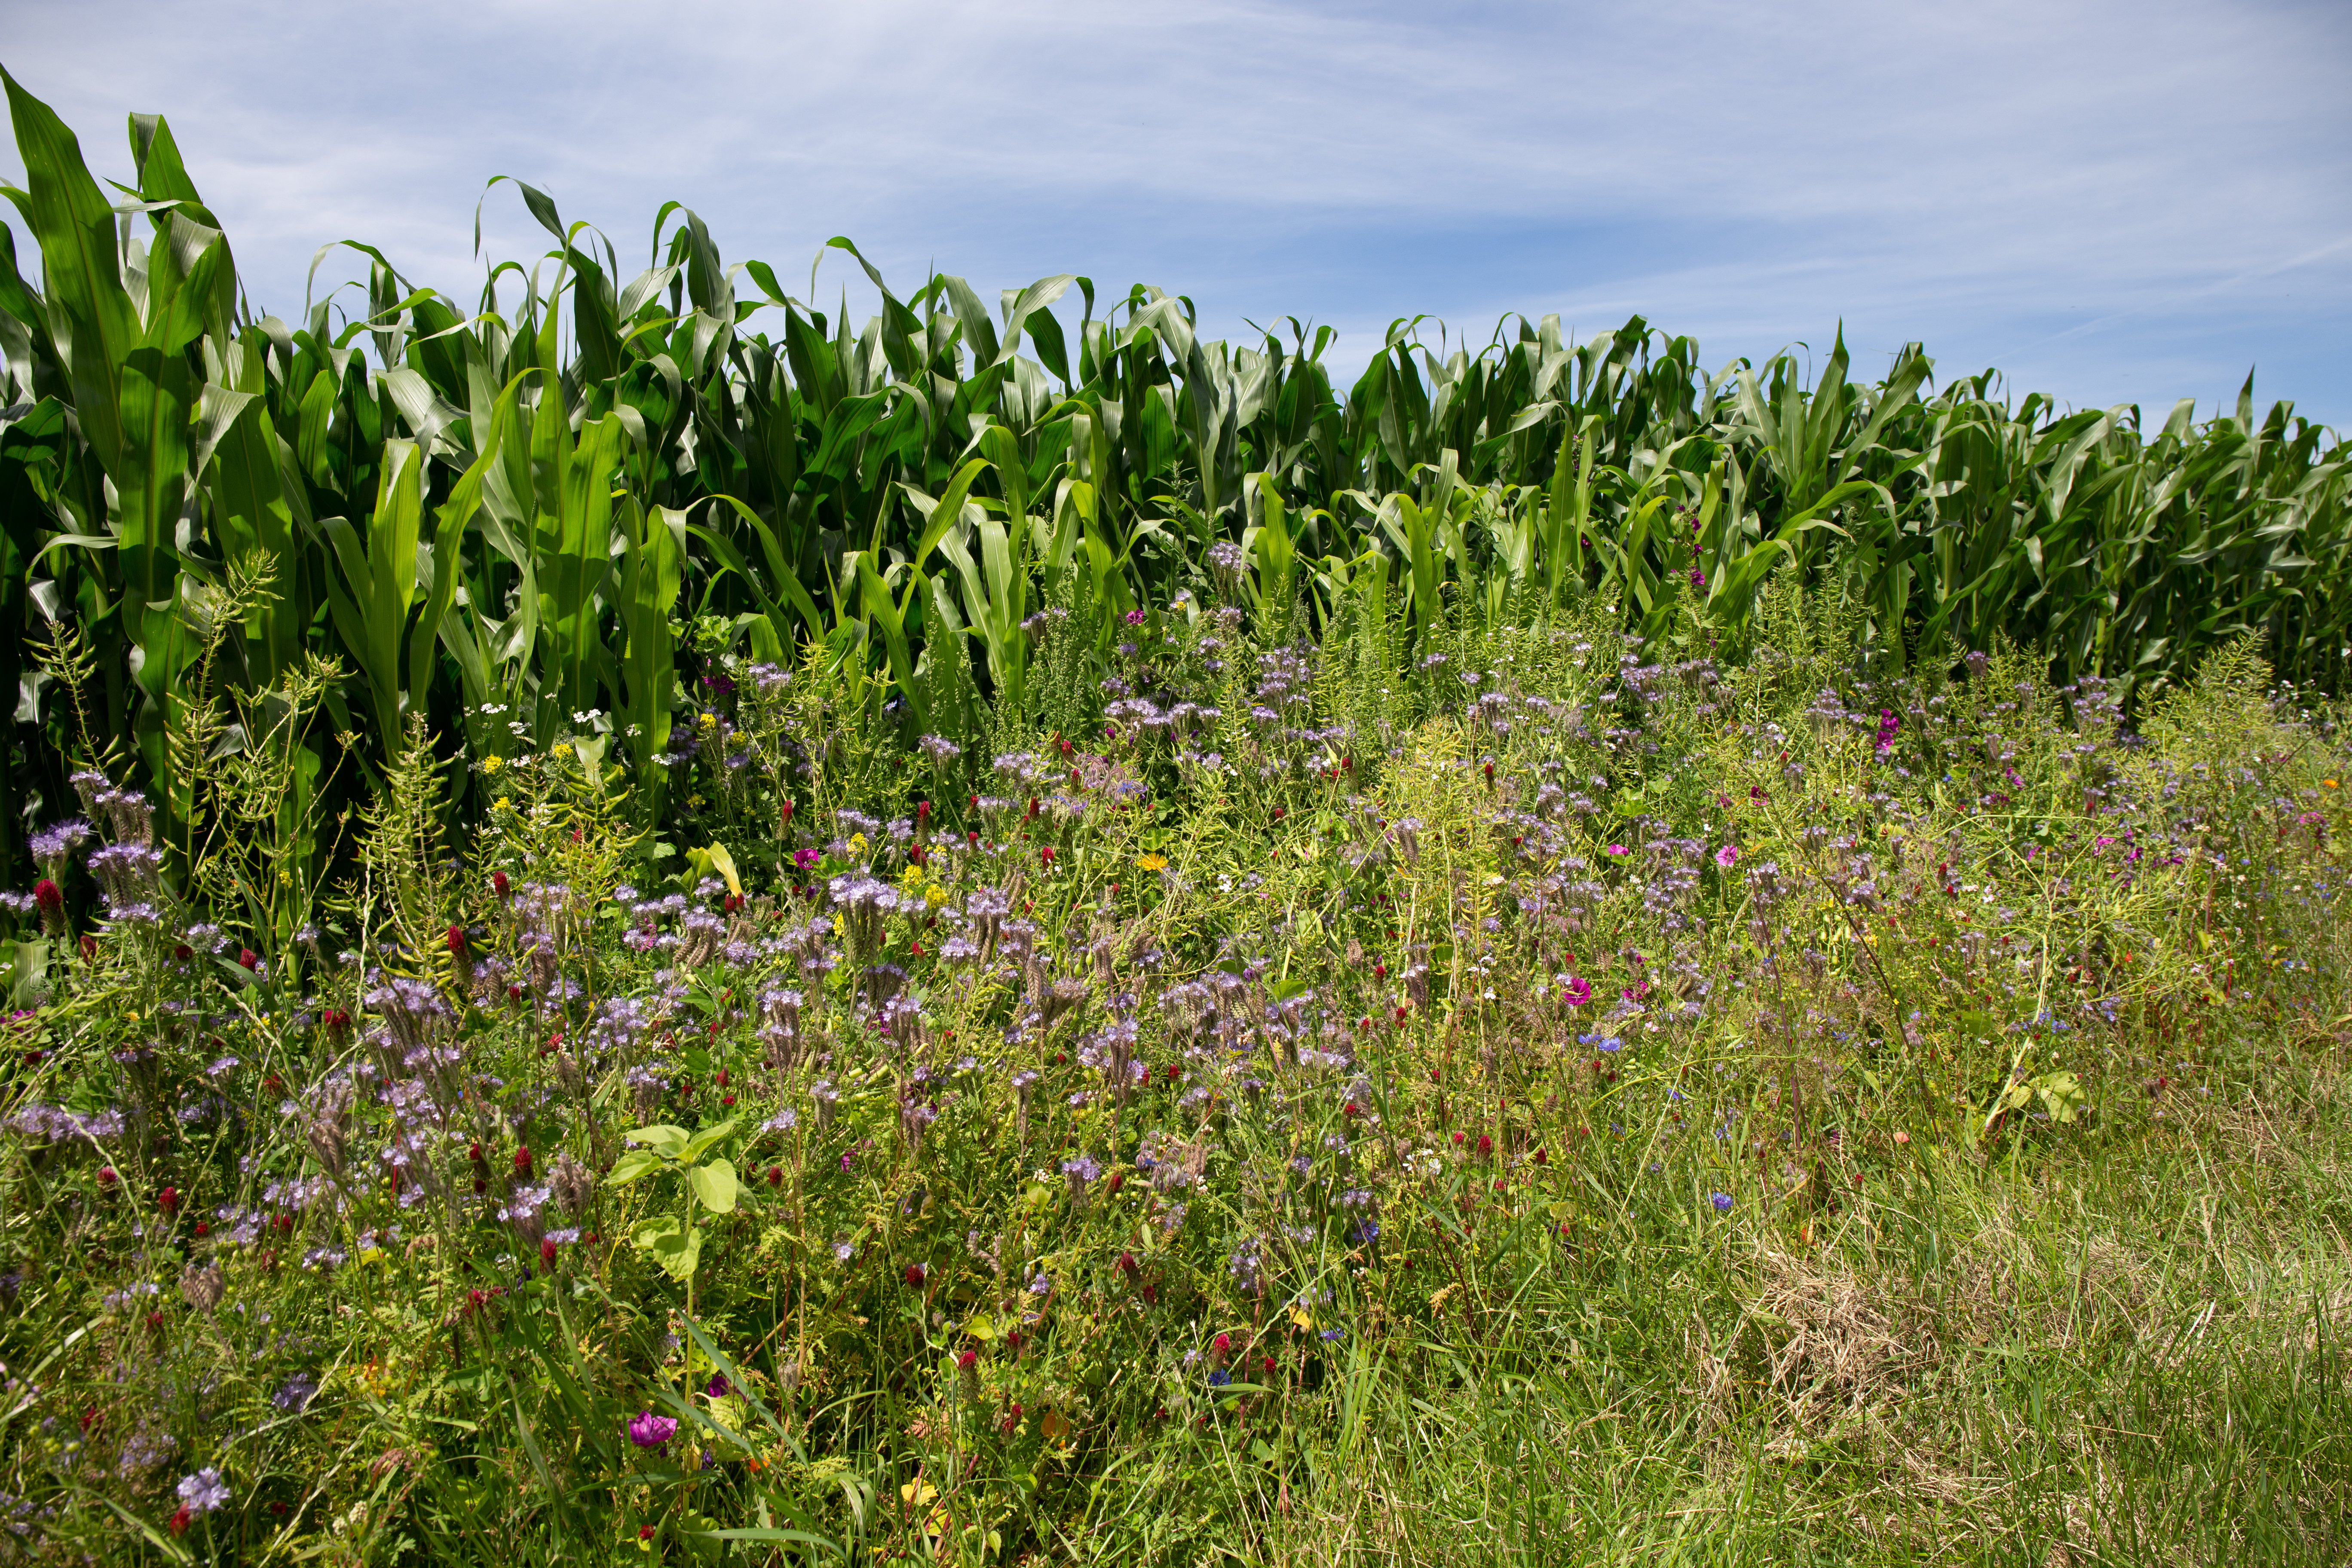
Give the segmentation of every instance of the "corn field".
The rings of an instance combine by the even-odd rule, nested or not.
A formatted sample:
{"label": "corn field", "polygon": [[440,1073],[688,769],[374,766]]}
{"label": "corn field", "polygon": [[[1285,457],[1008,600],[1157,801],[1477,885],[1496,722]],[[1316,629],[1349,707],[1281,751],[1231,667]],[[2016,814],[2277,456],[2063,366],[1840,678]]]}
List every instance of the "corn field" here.
{"label": "corn field", "polygon": [[[1253,343],[1203,341],[1185,298],[1056,275],[987,300],[961,278],[935,274],[902,300],[844,237],[882,298],[870,321],[791,296],[766,262],[729,262],[695,213],[665,205],[641,269],[531,186],[515,190],[551,240],[542,255],[493,264],[472,302],[415,282],[367,246],[364,304],[315,300],[289,323],[243,294],[230,247],[160,116],[130,119],[136,188],[102,189],[59,118],[10,78],[5,88],[28,188],[6,190],[38,252],[0,267],[0,516],[5,516],[0,678],[20,692],[0,803],[0,851],[26,866],[25,818],[66,801],[71,767],[108,759],[142,777],[173,821],[173,748],[258,746],[252,704],[233,722],[217,693],[270,694],[310,672],[323,721],[289,729],[294,816],[372,795],[405,748],[423,742],[477,764],[457,809],[487,804],[482,765],[578,733],[628,781],[642,821],[664,812],[659,763],[709,652],[843,669],[890,734],[973,747],[1003,728],[1061,721],[1039,679],[1041,616],[1070,611],[1100,667],[1124,623],[1150,624],[1222,599],[1286,637],[1367,638],[1405,661],[1441,622],[1535,624],[1574,606],[1610,604],[1656,654],[1688,644],[1738,654],[1768,575],[1796,573],[1857,617],[1876,659],[1947,664],[2004,637],[2043,653],[2058,680],[2096,674],[2134,691],[2182,672],[2219,642],[2252,636],[2285,679],[2337,689],[2347,655],[2346,464],[2337,437],[2277,404],[2258,418],[2251,378],[2231,414],[2062,408],[1985,374],[1940,379],[1914,343],[1875,381],[1854,377],[1842,337],[1814,374],[1799,353],[1705,370],[1697,345],[1635,319],[1580,345],[1552,318],[1507,320],[1476,353],[1399,321],[1352,385],[1334,384],[1330,331],[1288,322]],[[65,703],[59,668],[79,659],[96,699]]]}

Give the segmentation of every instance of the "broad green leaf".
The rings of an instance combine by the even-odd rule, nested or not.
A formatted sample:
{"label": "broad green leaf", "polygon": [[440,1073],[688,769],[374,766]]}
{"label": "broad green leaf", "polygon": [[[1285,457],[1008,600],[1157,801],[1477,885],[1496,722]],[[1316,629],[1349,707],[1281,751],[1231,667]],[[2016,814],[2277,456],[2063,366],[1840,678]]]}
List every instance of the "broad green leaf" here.
{"label": "broad green leaf", "polygon": [[687,1226],[676,1215],[662,1215],[639,1223],[631,1236],[635,1245],[680,1282],[691,1278],[698,1265],[702,1236],[700,1227]]}
{"label": "broad green leaf", "polygon": [[688,1163],[700,1160],[703,1155],[734,1132],[740,1123],[740,1118],[730,1118],[716,1125],[698,1131],[678,1152],[676,1157]]}
{"label": "broad green leaf", "polygon": [[689,1142],[689,1134],[684,1129],[669,1124],[653,1124],[630,1131],[625,1136],[628,1142],[645,1144],[667,1157],[679,1158]]}
{"label": "broad green leaf", "polygon": [[616,1160],[606,1178],[606,1184],[612,1187],[625,1184],[660,1168],[663,1162],[661,1154],[647,1149],[627,1151]]}
{"label": "broad green leaf", "polygon": [[742,1190],[730,1162],[721,1158],[688,1170],[688,1184],[700,1205],[715,1214],[732,1214]]}

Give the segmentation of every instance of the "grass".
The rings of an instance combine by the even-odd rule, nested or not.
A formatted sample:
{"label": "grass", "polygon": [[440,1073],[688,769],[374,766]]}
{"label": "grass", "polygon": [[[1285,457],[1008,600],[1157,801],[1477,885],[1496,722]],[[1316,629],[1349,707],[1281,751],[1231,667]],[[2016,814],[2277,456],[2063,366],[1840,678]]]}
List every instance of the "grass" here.
{"label": "grass", "polygon": [[[2242,649],[2220,656],[2127,732],[2095,682],[2054,693],[2014,654],[1887,679],[1859,657],[1853,622],[1784,587],[1746,665],[1644,665],[1610,617],[1509,633],[1449,622],[1409,661],[1381,638],[1287,646],[1219,609],[1115,655],[1139,706],[1093,739],[1006,729],[961,803],[934,787],[955,759],[828,731],[851,673],[717,658],[674,788],[742,834],[669,844],[634,827],[625,778],[584,736],[490,766],[502,802],[463,846],[442,840],[448,768],[411,747],[311,930],[278,950],[158,881],[142,805],[87,777],[93,835],[48,869],[105,881],[110,917],[83,933],[43,897],[18,895],[4,1165],[6,1549],[31,1560],[1132,1563],[1703,1562],[2336,1563],[2347,1550],[2347,1230],[2341,753],[2332,709],[2300,709]],[[284,823],[247,771],[261,762],[194,753],[188,785],[259,865]]]}

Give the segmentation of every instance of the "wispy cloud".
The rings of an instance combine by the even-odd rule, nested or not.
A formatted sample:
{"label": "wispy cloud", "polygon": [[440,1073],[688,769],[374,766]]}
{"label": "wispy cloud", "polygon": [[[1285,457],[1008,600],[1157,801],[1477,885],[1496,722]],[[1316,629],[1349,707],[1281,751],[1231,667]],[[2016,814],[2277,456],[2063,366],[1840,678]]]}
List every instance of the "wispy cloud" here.
{"label": "wispy cloud", "polygon": [[[1192,294],[1215,331],[1291,312],[1340,326],[1342,363],[1359,363],[1392,317],[1429,311],[1480,342],[1506,311],[1556,312],[1590,333],[1638,310],[1721,360],[1845,331],[1861,356],[1920,338],[1951,372],[1992,365],[2079,405],[2232,396],[2248,366],[2311,415],[2352,423],[2352,15],[2339,6],[2179,1],[1973,4],[1351,5],[1254,0],[1151,8],[1064,4],[794,5],[431,3],[394,13],[263,1],[207,10],[150,4],[34,7],[13,5],[5,63],[79,129],[93,162],[125,178],[124,112],[166,111],[259,300],[292,311],[315,247],[346,236],[382,246],[414,279],[469,297],[474,205],[491,174],[530,178],[638,260],[660,201],[695,206],[730,258],[760,256],[799,280],[825,237],[846,232],[892,277],[913,282],[933,262],[988,288],[1076,269],[1116,290],[1137,279]],[[483,215],[490,255],[530,254],[541,242],[511,193],[497,192]],[[855,269],[834,258],[817,287],[862,293]]]}

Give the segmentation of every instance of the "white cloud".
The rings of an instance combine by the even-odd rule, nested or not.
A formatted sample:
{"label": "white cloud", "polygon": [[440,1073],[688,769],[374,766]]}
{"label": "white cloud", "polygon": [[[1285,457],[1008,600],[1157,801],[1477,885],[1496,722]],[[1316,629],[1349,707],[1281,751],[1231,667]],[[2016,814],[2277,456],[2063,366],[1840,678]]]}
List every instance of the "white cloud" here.
{"label": "white cloud", "polygon": [[[1922,337],[1950,371],[1992,363],[2076,403],[2231,395],[2248,363],[2263,362],[2263,391],[2352,422],[2351,310],[2351,17],[2334,6],[2156,0],[2143,4],[1496,5],[1355,7],[1259,0],[1150,8],[1031,4],[815,5],[422,5],[396,13],[263,3],[206,12],[152,4],[16,8],[5,63],[75,125],[102,172],[124,177],[123,112],[166,111],[259,297],[290,312],[315,246],[343,236],[378,243],[415,279],[470,297],[472,207],[491,174],[520,174],[602,226],[634,264],[662,199],[694,205],[730,258],[762,256],[798,289],[822,240],[844,232],[908,288],[932,261],[988,289],[1067,268],[1190,292],[1219,330],[1287,311],[1343,326],[1342,363],[1360,363],[1391,316],[1429,310],[1481,341],[1503,310],[1559,311],[1590,333],[1638,309],[1666,330],[1694,333],[1712,361],[1827,337],[1841,316],[1860,354]],[[540,248],[519,201],[494,193],[483,223],[494,256]],[[836,257],[818,285],[826,298],[857,274]]]}

